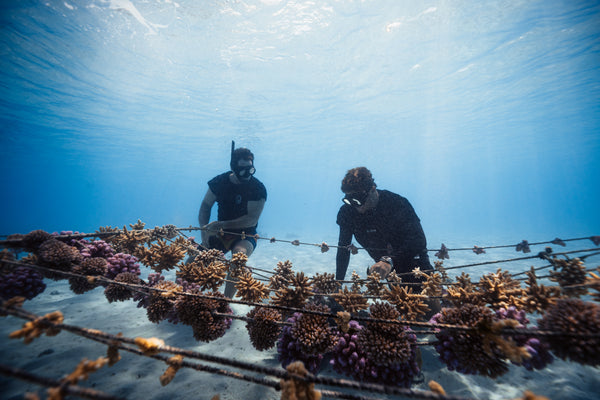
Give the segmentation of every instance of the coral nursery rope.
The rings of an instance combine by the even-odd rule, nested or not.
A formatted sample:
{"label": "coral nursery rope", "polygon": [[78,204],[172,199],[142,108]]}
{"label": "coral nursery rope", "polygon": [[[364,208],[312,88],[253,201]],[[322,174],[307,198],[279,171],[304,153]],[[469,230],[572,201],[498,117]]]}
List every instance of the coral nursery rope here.
{"label": "coral nursery rope", "polygon": [[0,364],[0,374],[12,377],[46,387],[60,387],[64,394],[71,395],[83,398],[95,400],[123,400],[126,398],[111,395],[93,389],[85,388],[75,385],[64,385],[61,381],[32,374],[24,370],[2,364]]}
{"label": "coral nursery rope", "polygon": [[[299,376],[277,368],[267,367],[245,362],[164,345],[160,347],[158,351],[228,366],[282,379],[288,379],[292,378],[316,384],[361,390],[392,395],[400,395],[415,398],[425,399],[456,400],[472,400],[464,397],[442,395],[427,391],[408,389],[378,384],[374,384],[327,377],[321,377],[309,375],[305,377]],[[169,357],[158,354],[147,354],[142,351],[126,345],[136,345],[136,339],[113,335],[98,330],[85,328],[77,326],[47,321],[47,323],[57,329],[64,330],[113,347],[118,341],[118,348],[141,356],[145,356],[167,362]],[[276,390],[282,389],[279,382],[263,378],[251,376],[204,365],[182,361],[181,366],[201,371],[222,375],[271,387]],[[1,310],[6,313],[22,319],[33,320],[39,317],[22,309],[13,307],[6,307],[2,305]],[[331,394],[343,398],[359,400],[368,398],[360,397],[350,397],[343,393],[331,392]],[[108,400],[115,397],[107,397]]]}

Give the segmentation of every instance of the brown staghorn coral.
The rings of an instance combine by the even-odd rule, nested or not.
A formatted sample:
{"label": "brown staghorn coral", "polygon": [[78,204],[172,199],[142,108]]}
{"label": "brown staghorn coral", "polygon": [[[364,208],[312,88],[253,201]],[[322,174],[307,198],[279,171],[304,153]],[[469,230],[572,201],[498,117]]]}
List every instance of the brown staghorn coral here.
{"label": "brown staghorn coral", "polygon": [[385,289],[382,299],[387,301],[394,305],[402,317],[408,321],[416,321],[421,316],[425,315],[429,310],[429,306],[424,302],[425,298],[424,296],[412,293],[412,288],[407,289],[400,285],[395,284]]}
{"label": "brown staghorn coral", "polygon": [[339,305],[343,307],[345,311],[352,313],[362,310],[368,309],[367,299],[360,293],[349,291],[347,287],[344,287],[343,289],[332,295],[332,297]]}
{"label": "brown staghorn coral", "polygon": [[253,347],[260,351],[266,350],[272,348],[275,344],[281,332],[281,328],[280,323],[282,319],[282,316],[280,312],[274,309],[263,307],[255,306],[246,316],[252,320],[246,321],[246,327]]}
{"label": "brown staghorn coral", "polygon": [[556,287],[547,287],[543,285],[538,285],[534,268],[532,266],[530,270],[526,272],[528,278],[526,282],[527,286],[525,293],[521,300],[523,304],[522,308],[528,312],[538,312],[542,313],[556,302],[557,299],[561,297],[560,289]]}
{"label": "brown staghorn coral", "polygon": [[362,288],[363,282],[359,275],[354,270],[351,275],[351,279],[353,283],[352,282],[351,290],[356,293],[361,292]]}
{"label": "brown staghorn coral", "polygon": [[543,317],[538,322],[538,329],[564,333],[560,335],[553,335],[546,338],[554,354],[562,359],[575,361],[582,364],[594,366],[600,365],[600,310],[600,305],[592,302],[585,302],[579,299],[561,299],[548,309]]}
{"label": "brown staghorn coral", "polygon": [[162,239],[158,239],[156,243],[151,244],[150,248],[141,247],[138,253],[140,262],[148,266],[158,273],[167,270],[167,271],[173,269],[185,256],[187,252],[186,248],[180,244],[176,243],[168,244]]}
{"label": "brown staghorn coral", "polygon": [[167,318],[172,311],[175,298],[175,294],[183,292],[183,287],[170,281],[162,281],[154,286],[155,289],[167,290],[165,292],[152,290],[148,298],[147,315],[149,320],[154,323],[158,323]]}
{"label": "brown staghorn coral", "polygon": [[237,278],[248,272],[248,268],[246,266],[247,261],[249,256],[241,252],[239,252],[232,255],[229,265],[229,274],[231,278]]}
{"label": "brown staghorn coral", "polygon": [[137,230],[132,230],[130,231],[124,226],[122,231],[115,237],[111,238],[110,242],[117,253],[120,252],[130,254],[140,258],[145,244],[150,236],[147,231]]}
{"label": "brown staghorn coral", "polygon": [[595,292],[596,293],[592,293],[592,297],[596,300],[594,301],[600,301],[600,267],[597,268],[598,274],[591,272],[590,271],[590,275],[591,276],[586,279],[586,283],[588,286],[590,290],[594,290]]}
{"label": "brown staghorn coral", "polygon": [[[405,329],[399,324],[371,321],[358,333],[358,342],[367,355],[367,358],[377,365],[384,366],[389,366],[393,364],[407,362],[411,356],[411,342]],[[370,306],[370,314],[373,319],[379,319],[397,321],[400,314],[393,306],[387,303],[377,302]]]}
{"label": "brown staghorn coral", "polygon": [[278,262],[275,269],[275,273],[270,279],[269,286],[272,290],[276,291],[282,288],[290,285],[291,281],[294,276],[292,269],[292,264],[288,259],[284,262]]}
{"label": "brown staghorn coral", "polygon": [[524,290],[520,288],[520,282],[513,279],[511,275],[507,270],[502,272],[499,268],[496,273],[492,273],[482,276],[477,286],[485,304],[489,304],[492,309],[497,310],[501,308],[509,309],[510,305],[521,309],[521,302],[520,298],[525,294]]}
{"label": "brown staghorn coral", "polygon": [[224,261],[225,257],[223,252],[217,249],[209,249],[201,251],[196,255],[195,260],[196,261],[204,265],[207,265],[215,261]]}
{"label": "brown staghorn coral", "polygon": [[201,341],[208,342],[217,339],[225,334],[231,323],[231,319],[219,314],[232,314],[232,311],[225,299],[224,295],[218,292],[209,292],[205,294],[196,289],[189,292],[192,294],[199,294],[211,297],[207,298],[192,296],[185,296],[179,295],[175,303],[175,309],[177,316],[181,322],[192,327],[194,338]]}
{"label": "brown staghorn coral", "polygon": [[311,279],[313,289],[316,294],[330,294],[336,292],[341,286],[340,282],[337,281],[334,274],[325,273],[321,274],[317,273]]}
{"label": "brown staghorn coral", "polygon": [[[337,343],[338,338],[336,332],[328,324],[326,316],[307,313],[300,313],[293,323],[291,330],[292,337],[297,340],[302,350],[305,354],[316,355],[325,353],[331,350]],[[304,307],[304,310],[325,313],[329,313],[330,309],[325,305],[310,303]]]}
{"label": "brown staghorn coral", "polygon": [[[40,265],[58,271],[70,272],[73,266],[81,262],[83,258],[77,249],[62,242],[55,239],[49,239],[40,245],[37,251],[38,261]],[[48,272],[43,272],[43,275],[51,279],[58,280],[62,279],[66,276],[58,273]]]}
{"label": "brown staghorn coral", "polygon": [[367,295],[377,296],[381,295],[385,285],[381,281],[381,275],[377,272],[373,272],[367,276],[366,291]]}
{"label": "brown staghorn coral", "polygon": [[563,259],[553,258],[549,260],[555,270],[550,272],[551,275],[550,280],[558,283],[565,294],[570,297],[578,297],[587,293],[587,288],[583,285],[586,281],[586,268],[583,262],[580,258],[568,259]]}
{"label": "brown staghorn coral", "polygon": [[227,273],[227,266],[222,261],[212,258],[211,262],[207,264],[196,258],[193,262],[179,266],[180,270],[176,274],[177,277],[191,283],[196,283],[200,286],[201,290],[209,290],[216,291],[223,283]]}
{"label": "brown staghorn coral", "polygon": [[276,291],[271,300],[272,304],[289,307],[302,308],[308,298],[314,294],[311,289],[311,285],[308,278],[304,274],[303,272],[298,272],[291,278],[290,287],[283,287]]}
{"label": "brown staghorn coral", "polygon": [[266,285],[253,278],[249,272],[240,276],[235,286],[237,290],[236,297],[240,297],[242,300],[250,302],[258,302],[269,297],[270,291]]}
{"label": "brown staghorn coral", "polygon": [[76,294],[82,294],[95,288],[100,285],[96,281],[95,277],[100,276],[104,276],[107,270],[108,266],[106,259],[99,257],[91,257],[83,260],[80,265],[76,265],[72,268],[72,272],[77,274],[84,275],[81,277],[72,277],[68,280],[72,291]]}
{"label": "brown staghorn coral", "polygon": [[295,361],[288,365],[287,368],[288,373],[293,374],[288,380],[281,380],[281,400],[321,400],[321,392],[314,389],[314,383],[311,383],[296,379],[294,379],[293,375],[297,375],[304,378],[308,376],[308,372],[301,361]]}
{"label": "brown staghorn coral", "polygon": [[422,285],[423,287],[421,294],[432,297],[438,297],[442,295],[442,275],[438,273],[426,273],[421,271],[420,268],[414,268],[413,273],[416,277],[424,279],[424,281]]}
{"label": "brown staghorn coral", "polygon": [[[109,283],[104,292],[106,297],[109,302],[124,301],[129,299],[134,296],[134,292],[130,288],[125,285],[121,285],[116,283]],[[141,279],[135,274],[128,272],[124,272],[118,274],[114,279],[115,282],[126,284],[135,284],[137,285],[142,283]]]}

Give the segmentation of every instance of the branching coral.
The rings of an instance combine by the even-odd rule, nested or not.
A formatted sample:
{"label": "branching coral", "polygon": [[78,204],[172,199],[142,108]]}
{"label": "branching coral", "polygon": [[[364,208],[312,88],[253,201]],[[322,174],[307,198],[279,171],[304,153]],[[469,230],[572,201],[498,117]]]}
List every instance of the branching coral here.
{"label": "branching coral", "polygon": [[[137,275],[129,272],[124,272],[118,274],[114,279],[114,281],[119,283],[112,283],[108,284],[104,292],[106,297],[109,302],[122,301],[128,300],[133,297],[134,293],[126,284],[132,284],[137,285],[142,283],[142,282]],[[117,284],[122,283],[126,285]]]}
{"label": "branching coral", "polygon": [[0,275],[0,299],[9,299],[16,296],[21,296],[31,300],[46,289],[46,285],[43,281],[42,275],[33,269],[23,266],[19,266],[12,271],[6,274]]}
{"label": "branching coral", "polygon": [[193,290],[190,294],[201,294],[210,297],[208,298],[193,296],[179,296],[175,303],[175,310],[180,321],[184,324],[191,326],[193,330],[194,338],[204,342],[209,342],[217,339],[224,335],[231,324],[231,319],[222,314],[232,314],[233,312],[226,301],[224,301],[224,295],[218,292],[209,292],[205,294],[197,290]]}
{"label": "branching coral", "polygon": [[340,332],[338,343],[333,352],[333,356],[330,362],[336,372],[349,376],[359,381],[378,383],[383,383],[387,385],[394,385],[404,387],[410,387],[413,378],[420,372],[414,357],[415,351],[414,346],[411,352],[411,356],[407,363],[394,363],[386,366],[380,365],[371,358],[367,356],[359,341],[359,336],[364,329],[358,322],[351,320],[347,332]]}
{"label": "branching coral", "polygon": [[[296,318],[290,329],[290,333],[298,342],[303,352],[314,355],[328,352],[337,342],[337,334],[328,324],[326,316],[308,313],[297,313]],[[326,314],[330,312],[329,306],[308,303],[305,307],[304,310],[318,312]]]}
{"label": "branching coral", "polygon": [[[367,323],[365,328],[360,331],[358,335],[358,343],[365,353],[367,358],[376,365],[389,367],[394,364],[402,364],[408,362],[414,354],[413,347],[416,342],[416,336],[398,324],[371,321]],[[370,306],[370,315],[374,319],[397,321],[400,314],[393,306],[387,303],[377,302]]]}
{"label": "branching coral", "polygon": [[[75,248],[55,239],[49,239],[40,245],[37,251],[38,260],[41,265],[54,270],[69,272],[73,266],[81,262],[82,261],[82,257],[78,250]],[[57,274],[50,272],[45,272],[44,275],[51,279],[59,280],[65,277],[61,274]]]}
{"label": "branching coral", "polygon": [[241,252],[232,255],[229,267],[229,274],[231,278],[238,278],[243,275],[250,271],[248,269],[246,266],[247,261],[249,256]]}
{"label": "branching coral", "polygon": [[137,258],[129,254],[122,253],[118,253],[113,256],[108,258],[107,257],[108,266],[107,271],[105,276],[110,279],[114,279],[117,275],[121,273],[128,272],[139,276],[141,273]]}
{"label": "branching coral", "polygon": [[[48,240],[52,239],[52,235],[42,230],[34,230],[25,235],[21,237],[22,241],[22,247],[27,251],[32,252],[36,252],[41,245]],[[7,238],[12,239],[12,235]]]}
{"label": "branching coral", "polygon": [[[281,397],[282,400],[321,400],[321,393],[314,389],[314,383],[310,383],[300,380],[294,379],[292,375],[291,379],[285,380],[281,380],[281,388],[282,392]],[[287,367],[287,371],[291,374],[297,375],[301,377],[305,377],[309,374],[302,362],[298,361],[291,364]]]}
{"label": "branching coral", "polygon": [[246,327],[253,347],[260,351],[269,349],[274,346],[281,332],[281,328],[280,324],[282,317],[281,313],[274,309],[257,306],[252,309],[247,315],[251,320],[246,323]]}
{"label": "branching coral", "polygon": [[144,248],[144,244],[150,239],[150,234],[146,231],[134,229],[130,231],[124,226],[123,230],[115,237],[111,238],[110,241],[116,251],[133,255],[137,257],[141,257],[141,252]]}
{"label": "branching coral", "polygon": [[155,244],[153,242],[149,248],[141,247],[138,253],[140,261],[147,266],[148,266],[158,273],[160,273],[165,270],[170,270],[186,256],[187,250],[185,247],[177,243],[167,244],[164,240],[158,239]]}
{"label": "branching coral", "polygon": [[412,288],[407,289],[400,285],[395,284],[385,289],[382,299],[386,300],[393,304],[400,313],[403,318],[409,321],[416,321],[421,316],[425,315],[429,310],[429,306],[424,301],[425,297],[424,296],[412,293]]}
{"label": "branching coral", "polygon": [[[454,370],[466,374],[478,374],[494,378],[506,373],[508,369],[504,360],[504,355],[496,345],[489,343],[488,338],[476,330],[441,329],[436,335],[438,342],[435,346],[441,361],[445,363],[449,370]],[[445,308],[433,317],[431,323],[460,325],[468,327],[491,327],[495,317],[491,310],[485,307],[466,304],[458,308]]]}
{"label": "branching coral", "polygon": [[290,285],[292,280],[294,276],[294,272],[292,270],[292,264],[288,259],[284,262],[278,262],[275,269],[275,273],[270,279],[269,285],[272,290],[276,291],[282,288]]}
{"label": "branching coral", "polygon": [[179,266],[180,270],[175,274],[178,278],[183,279],[191,283],[196,283],[200,286],[202,290],[209,290],[216,291],[223,283],[227,273],[227,266],[222,261],[215,259],[207,264],[196,258],[193,262]]}
{"label": "branching coral", "polygon": [[325,273],[321,274],[317,273],[311,279],[312,284],[313,288],[315,294],[329,294],[333,293],[338,290],[341,286],[340,282],[337,281],[334,274]]}
{"label": "branching coral", "polygon": [[358,293],[362,291],[362,288],[363,282],[359,275],[354,270],[351,275],[352,284],[351,288],[352,292]]}
{"label": "branching coral", "polygon": [[246,273],[240,276],[235,286],[237,290],[236,297],[241,297],[242,300],[252,302],[258,302],[269,297],[270,291],[266,285],[253,278],[250,273]]}
{"label": "branching coral", "polygon": [[594,366],[600,365],[600,305],[590,302],[585,302],[579,299],[560,299],[551,307],[547,310],[545,315],[538,322],[539,329],[559,332],[562,334],[549,336],[547,340],[553,353],[561,359],[568,359],[582,364]]}
{"label": "branching coral", "polygon": [[442,295],[442,275],[439,273],[427,273],[423,272],[418,268],[413,269],[413,274],[418,278],[425,279],[422,285],[423,287],[421,294],[432,297],[438,296],[438,297]]}
{"label": "branching coral", "polygon": [[579,258],[569,259],[565,259],[551,258],[550,262],[555,270],[550,272],[551,275],[550,280],[557,282],[567,296],[574,297],[578,297],[587,293],[587,288],[583,285],[586,281],[586,268],[583,262]]}
{"label": "branching coral", "polygon": [[90,258],[84,258],[80,265],[73,266],[72,272],[78,274],[82,275],[82,277],[73,277],[69,278],[70,289],[77,294],[81,294],[93,289],[100,285],[95,281],[94,277],[103,276],[106,274],[108,267],[108,263],[104,258],[98,257],[94,257]]}
{"label": "branching coral", "polygon": [[518,308],[522,305],[521,298],[524,294],[524,290],[520,288],[520,283],[512,278],[510,272],[498,269],[496,273],[493,273],[482,276],[477,286],[483,302],[490,305],[492,309],[497,310],[501,308],[507,308],[513,306]]}
{"label": "branching coral", "polygon": [[384,288],[384,284],[381,281],[381,275],[377,272],[373,272],[367,276],[366,290],[366,294],[374,296],[380,296]]}
{"label": "branching coral", "polygon": [[102,240],[95,240],[91,242],[84,241],[80,241],[81,247],[80,251],[81,255],[85,258],[91,258],[96,257],[107,258],[111,257],[115,254],[114,250],[111,245],[106,242]]}
{"label": "branching coral", "polygon": [[161,321],[170,317],[173,312],[173,306],[176,294],[182,292],[184,288],[170,281],[162,281],[153,286],[156,289],[166,290],[166,292],[158,291],[152,291],[149,296],[147,301],[148,303],[146,311],[149,320],[154,323],[158,323]]}
{"label": "branching coral", "polygon": [[311,289],[311,285],[308,278],[304,274],[303,272],[298,272],[291,278],[290,285],[292,287],[282,287],[272,296],[271,301],[274,305],[299,308],[303,307],[308,298],[314,294]]}
{"label": "branching coral", "polygon": [[546,287],[543,285],[538,285],[534,268],[532,266],[530,270],[526,272],[528,278],[526,282],[527,286],[528,286],[522,299],[522,308],[528,312],[543,312],[555,303],[557,299],[561,297],[560,289],[553,287]]}
{"label": "branching coral", "polygon": [[347,287],[344,287],[343,289],[332,295],[333,299],[348,312],[353,313],[358,311],[367,309],[368,305],[367,303],[367,299],[360,293],[349,291]]}
{"label": "branching coral", "polygon": [[[286,320],[292,326],[287,326],[283,328],[282,334],[277,343],[279,361],[281,362],[283,367],[295,361],[301,360],[311,373],[316,373],[319,369],[323,358],[323,354],[334,346],[337,340],[336,335],[328,325],[326,317],[305,313],[293,313],[295,314]],[[314,304],[308,304],[305,309],[314,311],[329,312],[328,306]]]}

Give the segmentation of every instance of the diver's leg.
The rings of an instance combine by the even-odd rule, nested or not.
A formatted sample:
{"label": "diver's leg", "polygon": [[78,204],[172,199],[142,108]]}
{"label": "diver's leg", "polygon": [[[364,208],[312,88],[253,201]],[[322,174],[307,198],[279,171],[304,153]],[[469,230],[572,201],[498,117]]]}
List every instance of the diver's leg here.
{"label": "diver's leg", "polygon": [[[232,254],[237,254],[235,253],[241,252],[245,254],[249,257],[252,253],[254,249],[253,243],[247,240],[240,240],[233,246],[232,250]],[[233,298],[236,292],[235,283],[233,278],[231,278],[229,271],[226,278],[226,282],[224,291],[224,295],[229,298]]]}

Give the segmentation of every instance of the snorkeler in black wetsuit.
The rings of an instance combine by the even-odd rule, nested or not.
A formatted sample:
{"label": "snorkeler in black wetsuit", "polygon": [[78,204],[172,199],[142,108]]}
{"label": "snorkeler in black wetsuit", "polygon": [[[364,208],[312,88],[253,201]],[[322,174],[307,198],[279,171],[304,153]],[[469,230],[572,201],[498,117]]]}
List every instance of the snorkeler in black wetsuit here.
{"label": "snorkeler in black wetsuit", "polygon": [[[426,239],[418,217],[408,200],[401,196],[386,190],[378,190],[369,170],[363,166],[348,171],[342,182],[342,190],[346,195],[343,200],[345,204],[339,210],[337,220],[340,229],[336,262],[336,279],[344,280],[349,263],[350,253],[347,247],[351,245],[353,235],[361,245],[377,263],[370,267],[368,273],[379,272],[383,280],[393,269],[397,274],[410,272],[417,266],[423,271],[433,270],[426,251]],[[418,282],[422,280],[411,274],[401,276],[403,282]]]}
{"label": "snorkeler in black wetsuit", "polygon": [[[267,192],[265,186],[253,176],[255,172],[253,152],[245,148],[234,149],[233,141],[230,166],[231,170],[215,177],[208,182],[209,187],[201,204],[198,217],[199,223],[202,228],[202,245],[206,248],[215,248],[226,253],[230,251],[234,254],[240,251],[250,257],[256,246],[256,240],[252,235],[256,234],[257,224],[267,198]],[[228,277],[224,293],[227,297],[232,298],[235,293],[235,287]],[[218,205],[218,213],[217,220],[209,223],[211,211],[215,201]],[[219,234],[221,230],[232,233]]]}

